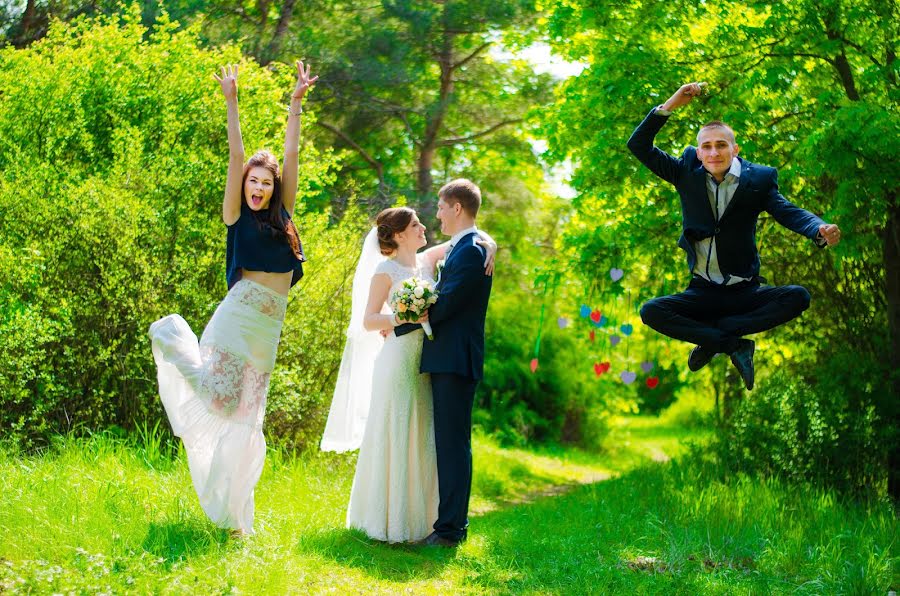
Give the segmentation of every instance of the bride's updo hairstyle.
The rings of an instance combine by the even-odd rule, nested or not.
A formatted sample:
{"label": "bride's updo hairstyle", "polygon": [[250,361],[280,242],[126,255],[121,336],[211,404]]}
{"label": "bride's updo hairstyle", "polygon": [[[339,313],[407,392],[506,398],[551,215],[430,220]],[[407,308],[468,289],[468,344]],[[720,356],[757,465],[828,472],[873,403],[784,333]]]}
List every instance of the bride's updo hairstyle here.
{"label": "bride's updo hairstyle", "polygon": [[399,207],[395,208],[389,208],[382,211],[377,215],[375,223],[377,228],[377,234],[380,250],[383,255],[388,256],[394,253],[398,249],[398,244],[394,238],[395,234],[402,232],[408,227],[415,213],[414,210],[408,207]]}

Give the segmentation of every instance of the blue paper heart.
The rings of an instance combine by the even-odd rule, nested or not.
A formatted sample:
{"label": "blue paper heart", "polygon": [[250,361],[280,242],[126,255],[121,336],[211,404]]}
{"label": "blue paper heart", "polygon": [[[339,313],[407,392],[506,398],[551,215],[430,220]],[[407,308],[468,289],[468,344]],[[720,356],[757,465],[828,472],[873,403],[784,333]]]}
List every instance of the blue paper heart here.
{"label": "blue paper heart", "polygon": [[589,316],[591,312],[591,308],[590,307],[586,305],[582,305],[580,309],[580,316],[584,318]]}
{"label": "blue paper heart", "polygon": [[633,328],[631,324],[625,324],[621,325],[620,330],[625,336],[629,336],[633,333]]}
{"label": "blue paper heart", "polygon": [[596,324],[598,327],[602,327],[608,324],[608,318],[605,316],[601,316],[601,317],[600,321]]}

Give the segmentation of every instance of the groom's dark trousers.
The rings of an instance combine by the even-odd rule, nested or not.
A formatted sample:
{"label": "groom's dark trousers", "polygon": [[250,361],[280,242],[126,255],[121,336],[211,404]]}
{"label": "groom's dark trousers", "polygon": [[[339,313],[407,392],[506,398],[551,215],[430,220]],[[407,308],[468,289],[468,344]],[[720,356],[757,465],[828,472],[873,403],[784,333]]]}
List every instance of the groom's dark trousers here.
{"label": "groom's dark trousers", "polygon": [[777,170],[738,158],[741,167],[738,185],[731,200],[719,216],[714,213],[708,193],[708,174],[699,159],[696,147],[688,146],[679,159],[655,147],[654,138],[669,119],[653,109],[635,130],[628,142],[628,149],[654,174],[674,186],[680,197],[682,216],[682,234],[677,244],[686,252],[688,271],[694,272],[697,261],[695,246],[701,240],[714,239],[719,267],[726,281],[733,276],[747,280],[730,285],[715,284],[695,274],[687,289],[679,294],[652,299],[641,308],[641,316],[644,323],[667,336],[697,344],[718,352],[731,353],[736,349],[740,337],[769,329],[795,318],[809,306],[810,294],[800,286],[760,286],[760,260],[756,244],[756,231],[759,215],[766,213],[783,226],[822,245],[817,239],[819,227],[825,223],[819,217],[793,204],[779,193]]}
{"label": "groom's dark trousers", "polygon": [[[433,527],[438,536],[456,542],[465,538],[468,524],[467,514],[472,480],[471,422],[476,386],[483,375],[484,347],[484,326],[492,282],[484,270],[485,250],[475,243],[479,238],[475,233],[462,237],[447,257],[437,288],[439,295],[437,303],[429,309],[429,317],[434,333],[434,340],[424,339],[420,372],[431,374],[434,410],[434,424],[440,500],[437,519]],[[400,336],[418,326],[402,325],[394,330]]]}
{"label": "groom's dark trousers", "polygon": [[434,525],[434,530],[439,536],[455,541],[465,539],[468,523],[467,514],[472,481],[471,421],[477,380],[450,373],[431,373],[434,409],[434,425],[440,499],[437,520]]}

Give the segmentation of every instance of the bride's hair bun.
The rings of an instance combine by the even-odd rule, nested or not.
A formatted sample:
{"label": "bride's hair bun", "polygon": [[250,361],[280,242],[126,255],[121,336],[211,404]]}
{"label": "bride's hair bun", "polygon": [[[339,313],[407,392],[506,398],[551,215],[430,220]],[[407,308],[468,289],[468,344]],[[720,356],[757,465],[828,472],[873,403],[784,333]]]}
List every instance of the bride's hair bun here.
{"label": "bride's hair bun", "polygon": [[382,211],[377,215],[375,223],[377,228],[377,235],[381,253],[386,256],[391,255],[399,247],[393,235],[404,231],[409,225],[415,212],[410,207],[399,207],[395,208],[389,208]]}

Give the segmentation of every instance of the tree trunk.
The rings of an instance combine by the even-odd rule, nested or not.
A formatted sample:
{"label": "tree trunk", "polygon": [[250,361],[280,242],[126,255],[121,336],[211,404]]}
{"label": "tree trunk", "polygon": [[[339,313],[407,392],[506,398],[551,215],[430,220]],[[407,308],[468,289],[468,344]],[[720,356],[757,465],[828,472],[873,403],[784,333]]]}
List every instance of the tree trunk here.
{"label": "tree trunk", "polygon": [[265,66],[276,59],[281,49],[281,45],[292,18],[296,0],[285,0],[282,6],[275,32],[262,57],[261,64]]}
{"label": "tree trunk", "polygon": [[[417,161],[417,209],[420,219],[428,228],[429,242],[434,240],[435,217],[437,208],[433,190],[433,181],[432,170],[437,147],[438,139],[454,88],[453,77],[454,68],[453,59],[453,43],[455,34],[445,26],[443,32],[442,44],[438,59],[440,70],[440,83],[438,99],[432,106],[428,113],[425,133],[421,143],[419,157]],[[448,17],[445,6],[444,14],[445,22]]]}
{"label": "tree trunk", "polygon": [[17,48],[24,48],[41,36],[40,31],[40,16],[37,11],[36,0],[27,0],[26,6],[19,23],[18,30],[11,35],[11,41],[13,46]]}
{"label": "tree trunk", "polygon": [[895,501],[900,501],[900,439],[897,435],[900,428],[900,202],[895,191],[888,196],[888,215],[883,237],[883,256],[886,280],[886,296],[889,339],[889,361],[891,378],[890,389],[891,395],[887,396],[883,414],[885,427],[889,433],[888,462],[888,492]]}

